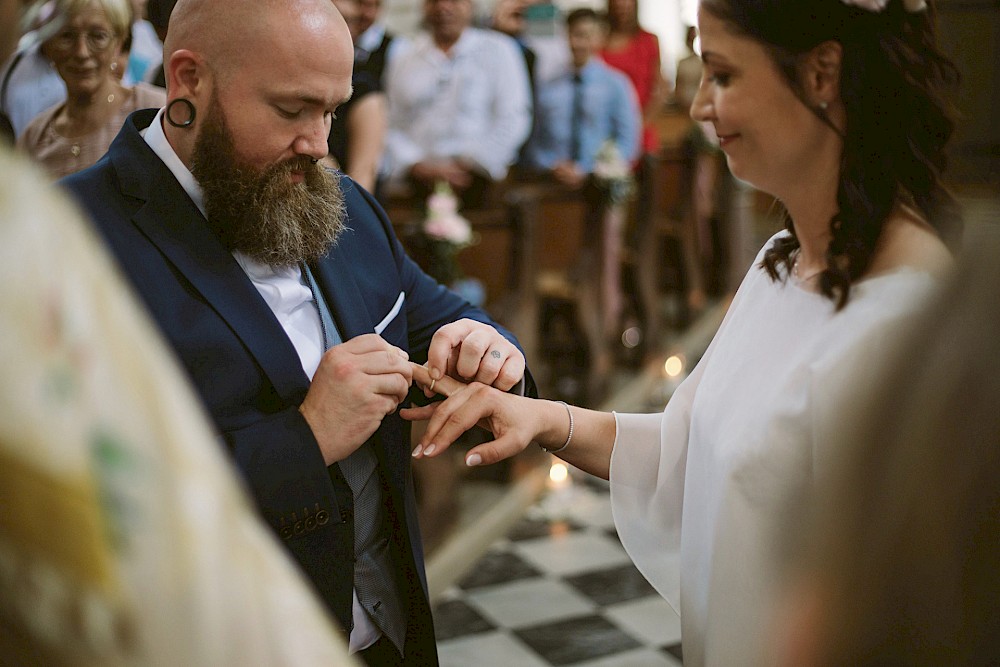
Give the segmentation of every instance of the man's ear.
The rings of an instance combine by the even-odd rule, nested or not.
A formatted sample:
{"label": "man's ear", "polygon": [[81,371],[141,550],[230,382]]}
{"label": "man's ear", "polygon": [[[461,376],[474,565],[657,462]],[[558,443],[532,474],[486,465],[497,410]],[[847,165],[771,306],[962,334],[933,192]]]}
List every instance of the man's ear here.
{"label": "man's ear", "polygon": [[839,42],[831,40],[822,43],[812,49],[807,58],[805,65],[805,87],[807,95],[818,106],[832,104],[839,99],[841,68],[843,48]]}
{"label": "man's ear", "polygon": [[164,72],[168,90],[172,99],[180,97],[191,99],[195,99],[208,88],[208,71],[201,55],[193,51],[185,49],[180,49],[171,53]]}

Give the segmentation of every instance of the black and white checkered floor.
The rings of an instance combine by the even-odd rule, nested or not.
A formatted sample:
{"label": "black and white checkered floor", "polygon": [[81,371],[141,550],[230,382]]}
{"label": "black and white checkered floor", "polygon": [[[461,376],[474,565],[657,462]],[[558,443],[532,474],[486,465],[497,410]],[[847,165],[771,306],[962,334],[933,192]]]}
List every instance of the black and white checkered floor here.
{"label": "black and white checkered floor", "polygon": [[505,538],[495,543],[464,579],[443,594],[434,609],[441,667],[545,667],[551,665],[573,665],[581,667],[674,667],[680,666],[680,618],[633,567],[614,530],[607,484],[601,480],[578,477],[552,490],[526,514]]}

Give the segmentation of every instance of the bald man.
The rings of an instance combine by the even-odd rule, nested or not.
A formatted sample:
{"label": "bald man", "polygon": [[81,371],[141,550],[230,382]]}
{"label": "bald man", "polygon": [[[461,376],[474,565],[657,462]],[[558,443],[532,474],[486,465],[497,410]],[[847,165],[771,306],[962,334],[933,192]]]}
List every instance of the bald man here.
{"label": "bald man", "polygon": [[294,557],[348,637],[351,649],[369,664],[437,664],[412,484],[408,429],[396,410],[407,398],[412,378],[408,359],[429,365],[433,372],[515,390],[526,382],[524,359],[512,335],[492,323],[488,316],[429,278],[406,256],[379,205],[350,179],[315,165],[326,153],[331,114],[351,94],[352,46],[347,26],[329,0],[179,0],[165,45],[168,106],[133,113],[105,156],[95,166],[62,182],[86,207],[187,370],[265,518]]}

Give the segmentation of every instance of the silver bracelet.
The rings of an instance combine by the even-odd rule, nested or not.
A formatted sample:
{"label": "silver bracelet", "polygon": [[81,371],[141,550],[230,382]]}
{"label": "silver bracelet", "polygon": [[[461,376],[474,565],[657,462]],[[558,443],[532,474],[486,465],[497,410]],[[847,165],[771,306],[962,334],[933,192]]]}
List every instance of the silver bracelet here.
{"label": "silver bracelet", "polygon": [[554,449],[547,449],[546,447],[539,445],[542,450],[548,453],[557,453],[567,448],[569,445],[572,439],[574,431],[574,420],[572,412],[568,404],[564,401],[554,401],[563,405],[566,409],[569,419],[569,430],[567,438],[565,442],[561,447]]}

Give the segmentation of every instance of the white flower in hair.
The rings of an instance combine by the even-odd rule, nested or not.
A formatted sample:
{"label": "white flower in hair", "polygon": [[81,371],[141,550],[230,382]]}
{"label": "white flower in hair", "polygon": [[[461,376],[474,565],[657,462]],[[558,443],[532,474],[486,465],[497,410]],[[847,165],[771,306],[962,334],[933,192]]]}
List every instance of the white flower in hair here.
{"label": "white flower in hair", "polygon": [[[871,12],[882,12],[888,4],[890,0],[841,0],[847,5],[856,6]],[[913,13],[921,11],[927,8],[926,0],[902,0],[904,7],[907,12]]]}
{"label": "white flower in hair", "polygon": [[846,5],[859,7],[868,11],[875,12],[881,12],[887,5],[889,0],[842,0]]}

